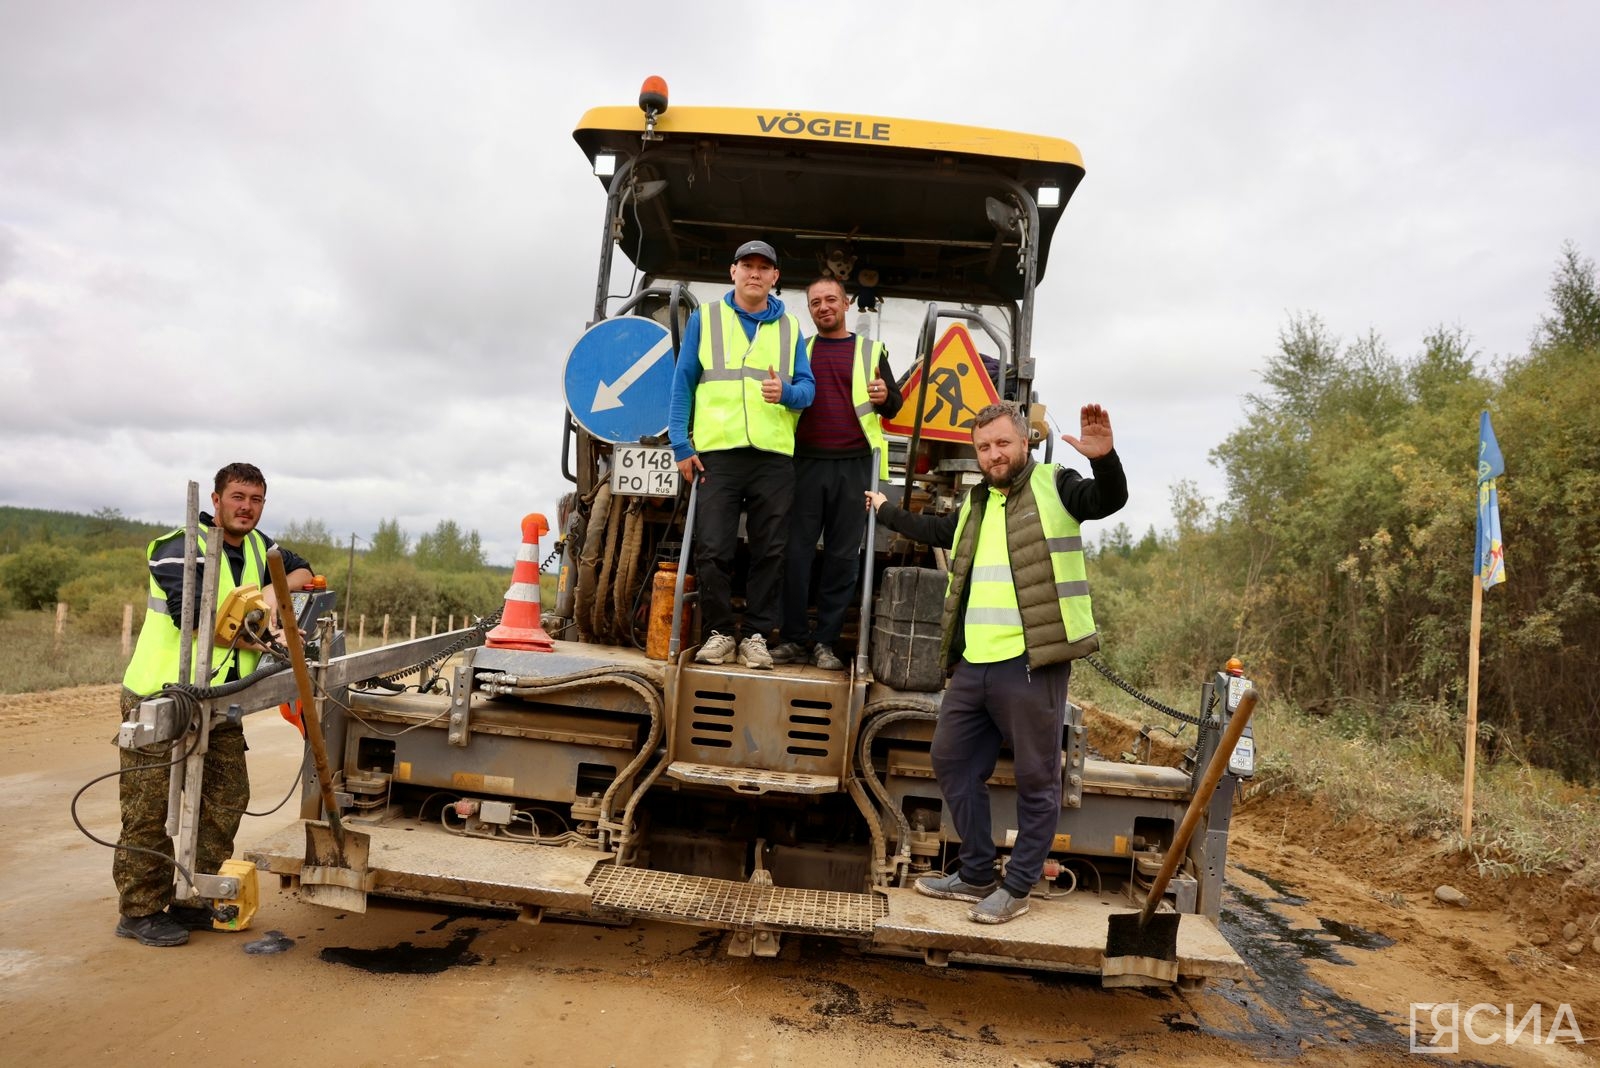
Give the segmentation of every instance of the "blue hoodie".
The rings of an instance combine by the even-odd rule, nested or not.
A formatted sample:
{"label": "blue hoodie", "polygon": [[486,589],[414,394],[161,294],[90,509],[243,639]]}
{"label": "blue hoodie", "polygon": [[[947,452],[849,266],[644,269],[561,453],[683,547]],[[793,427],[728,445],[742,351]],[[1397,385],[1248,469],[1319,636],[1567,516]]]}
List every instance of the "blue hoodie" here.
{"label": "blue hoodie", "polygon": [[[694,395],[702,370],[699,356],[701,316],[690,315],[682,337],[675,369],[669,412],[669,437],[675,460],[681,462],[697,452],[689,441]],[[798,332],[795,341],[794,372],[792,381],[782,386],[780,403],[796,412],[808,407],[814,399],[815,382],[807,356],[804,336]],[[762,312],[751,313],[738,306],[731,289],[722,299],[727,306],[735,311],[747,337],[753,340],[759,323],[774,322],[785,313],[785,306],[779,298],[769,295],[767,306]]]}

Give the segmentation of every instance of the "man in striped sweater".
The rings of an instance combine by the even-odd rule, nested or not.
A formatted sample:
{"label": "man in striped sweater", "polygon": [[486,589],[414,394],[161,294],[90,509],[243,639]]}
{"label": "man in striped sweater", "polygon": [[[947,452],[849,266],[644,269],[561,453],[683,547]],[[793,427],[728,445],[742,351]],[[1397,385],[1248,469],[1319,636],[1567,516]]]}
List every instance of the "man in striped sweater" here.
{"label": "man in striped sweater", "polygon": [[[858,503],[871,484],[873,450],[878,450],[880,478],[887,476],[887,452],[879,418],[892,417],[901,409],[902,395],[886,364],[887,351],[881,343],[854,335],[846,328],[850,302],[840,281],[825,275],[807,287],[807,304],[817,332],[807,343],[807,353],[817,388],[812,404],[801,413],[795,440],[795,483],[786,554],[781,644],[772,651],[773,663],[809,663],[828,670],[841,670],[845,666],[834,650],[857,579],[866,516]],[[818,589],[816,630],[807,634],[807,608],[819,534],[824,546]]]}

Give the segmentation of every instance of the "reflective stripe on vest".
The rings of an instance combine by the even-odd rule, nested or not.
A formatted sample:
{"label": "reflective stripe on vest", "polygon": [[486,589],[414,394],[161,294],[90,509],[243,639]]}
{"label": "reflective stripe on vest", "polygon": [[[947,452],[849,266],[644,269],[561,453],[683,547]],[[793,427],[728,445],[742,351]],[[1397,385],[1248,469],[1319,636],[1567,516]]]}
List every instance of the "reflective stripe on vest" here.
{"label": "reflective stripe on vest", "polygon": [[989,487],[987,504],[977,538],[972,567],[968,576],[969,590],[963,622],[966,660],[972,663],[994,663],[1020,656],[1026,651],[1022,616],[1013,579],[1006,534],[1006,496]]}
{"label": "reflective stripe on vest", "polygon": [[1040,464],[1031,474],[1030,481],[1050,556],[1055,586],[1068,641],[1077,641],[1096,632],[1079,523],[1063,506],[1055,482],[1058,466]]}
{"label": "reflective stripe on vest", "polygon": [[780,404],[766,403],[760,387],[774,368],[785,386],[793,382],[795,344],[799,334],[798,321],[787,312],[774,321],[758,323],[754,338],[746,338],[740,317],[721,299],[696,309],[700,318],[700,379],[694,394],[691,438],[696,451],[704,452],[746,447],[792,456],[794,451],[794,430],[800,414]]}
{"label": "reflective stripe on vest", "polygon": [[[170,614],[164,593],[152,575],[149,580],[147,610],[133,655],[123,677],[123,686],[140,695],[152,694],[164,686],[177,681],[181,633],[178,624]],[[262,585],[267,572],[265,561],[265,539],[253,530],[245,539],[246,550],[241,582],[236,584],[225,554],[219,558],[217,605],[221,604],[237,585]],[[259,651],[241,648],[236,650],[213,646],[210,676],[196,680],[199,685],[213,685],[223,680],[233,656],[237,656],[240,678],[254,671],[260,658]],[[147,548],[147,558],[152,557],[160,546],[174,537],[182,539],[184,531],[176,530],[151,542]],[[203,559],[208,531],[202,528],[196,553]]]}
{"label": "reflective stripe on vest", "polygon": [[[886,481],[889,477],[888,448],[879,417],[868,393],[868,384],[873,376],[872,372],[882,352],[883,346],[856,333],[851,388],[853,410],[859,421],[869,447],[877,451],[879,458],[879,479]],[[809,360],[813,354],[816,336],[807,339],[806,353]]]}

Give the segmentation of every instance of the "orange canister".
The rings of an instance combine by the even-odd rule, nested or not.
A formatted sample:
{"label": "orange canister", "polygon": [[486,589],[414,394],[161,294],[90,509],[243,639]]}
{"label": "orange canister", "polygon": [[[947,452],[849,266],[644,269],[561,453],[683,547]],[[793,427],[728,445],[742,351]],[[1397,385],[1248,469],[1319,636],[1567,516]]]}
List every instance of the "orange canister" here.
{"label": "orange canister", "polygon": [[[647,658],[663,661],[667,660],[672,631],[672,614],[678,567],[675,561],[662,561],[653,577],[647,634],[646,651]],[[689,626],[691,613],[686,603],[679,624],[679,639],[680,649],[690,642]],[[685,577],[684,589],[686,594],[694,589],[695,580],[693,575]]]}

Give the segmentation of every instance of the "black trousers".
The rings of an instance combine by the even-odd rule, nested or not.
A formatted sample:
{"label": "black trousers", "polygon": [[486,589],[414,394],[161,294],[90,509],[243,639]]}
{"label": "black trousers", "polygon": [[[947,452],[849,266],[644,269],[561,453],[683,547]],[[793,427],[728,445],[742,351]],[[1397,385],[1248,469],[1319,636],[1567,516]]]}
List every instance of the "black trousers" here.
{"label": "black trousers", "polygon": [[863,494],[870,486],[872,463],[871,456],[839,459],[795,458],[794,500],[789,528],[781,636],[784,641],[807,642],[806,612],[818,538],[824,540],[818,589],[816,629],[812,637],[816,642],[832,646],[840,636],[846,611],[856,588],[860,570],[860,551],[867,522]]}
{"label": "black trousers", "polygon": [[1024,896],[1041,877],[1060,815],[1062,791],[1062,737],[1071,662],[1033,669],[1030,674],[1025,655],[988,665],[959,662],[944,692],[931,747],[932,766],[953,826],[960,837],[960,878],[978,886],[993,880],[996,856],[987,780],[994,770],[1003,740],[1012,747],[1016,785],[1016,836],[1003,885],[1015,895]]}
{"label": "black trousers", "polygon": [[787,524],[794,491],[794,470],[792,457],[749,448],[699,453],[704,469],[698,485],[694,539],[703,633],[706,637],[713,631],[735,637],[732,586],[740,513],[745,513],[749,556],[744,627],[746,636],[771,633],[780,622],[780,603],[787,536]]}

